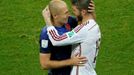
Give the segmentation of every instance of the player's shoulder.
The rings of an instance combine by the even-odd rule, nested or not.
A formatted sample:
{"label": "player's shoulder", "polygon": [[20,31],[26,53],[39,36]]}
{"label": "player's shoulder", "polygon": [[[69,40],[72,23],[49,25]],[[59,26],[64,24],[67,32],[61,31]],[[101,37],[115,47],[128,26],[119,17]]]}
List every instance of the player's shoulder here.
{"label": "player's shoulder", "polygon": [[97,32],[95,31],[100,32],[100,28],[98,24],[94,19],[90,19],[86,27],[88,30],[89,32],[91,30]]}
{"label": "player's shoulder", "polygon": [[46,26],[42,28],[41,33],[46,33],[47,31],[47,27]]}
{"label": "player's shoulder", "polygon": [[97,26],[95,27],[99,27],[98,22],[97,24],[96,20],[92,19],[90,20],[89,21],[89,25],[93,26],[91,27]]}
{"label": "player's shoulder", "polygon": [[77,22],[77,21],[76,17],[72,16],[69,16],[68,21],[69,22]]}
{"label": "player's shoulder", "polygon": [[53,26],[48,26],[46,29],[46,31],[49,31],[55,29],[55,27]]}
{"label": "player's shoulder", "polygon": [[93,25],[96,24],[97,24],[95,20],[94,19],[90,19],[89,18],[88,23]]}
{"label": "player's shoulder", "polygon": [[74,28],[78,25],[78,21],[77,21],[76,17],[72,16],[69,16],[68,20],[68,24],[72,27],[70,28]]}
{"label": "player's shoulder", "polygon": [[46,26],[42,28],[41,33],[42,34],[47,34],[48,30],[54,29],[56,27],[52,26]]}
{"label": "player's shoulder", "polygon": [[94,19],[90,19],[84,23],[83,24],[87,27],[91,27],[97,25],[97,23]]}
{"label": "player's shoulder", "polygon": [[76,17],[74,16],[69,16],[69,20],[70,19],[76,20]]}
{"label": "player's shoulder", "polygon": [[40,34],[40,38],[47,38],[48,37],[47,32],[47,27],[45,27],[47,26],[43,27]]}
{"label": "player's shoulder", "polygon": [[96,27],[97,24],[94,19],[89,19],[81,25],[83,25],[83,29],[85,32],[85,29],[89,31],[90,30],[95,27]]}

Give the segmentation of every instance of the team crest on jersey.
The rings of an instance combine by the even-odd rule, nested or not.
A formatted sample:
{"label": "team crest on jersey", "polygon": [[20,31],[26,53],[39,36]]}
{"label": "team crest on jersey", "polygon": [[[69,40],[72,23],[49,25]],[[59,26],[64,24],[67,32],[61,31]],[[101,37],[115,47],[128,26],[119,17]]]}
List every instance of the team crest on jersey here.
{"label": "team crest on jersey", "polygon": [[74,31],[68,32],[67,36],[68,35],[70,37],[71,37],[76,33]]}
{"label": "team crest on jersey", "polygon": [[41,43],[41,47],[43,48],[47,48],[48,46],[48,40],[42,40]]}

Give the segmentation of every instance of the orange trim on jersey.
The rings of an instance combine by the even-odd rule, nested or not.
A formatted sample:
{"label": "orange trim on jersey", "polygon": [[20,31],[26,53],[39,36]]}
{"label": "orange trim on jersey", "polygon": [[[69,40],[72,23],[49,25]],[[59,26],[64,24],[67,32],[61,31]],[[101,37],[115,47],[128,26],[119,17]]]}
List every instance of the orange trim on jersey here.
{"label": "orange trim on jersey", "polygon": [[71,28],[69,23],[68,22],[65,26],[68,31],[71,31]]}

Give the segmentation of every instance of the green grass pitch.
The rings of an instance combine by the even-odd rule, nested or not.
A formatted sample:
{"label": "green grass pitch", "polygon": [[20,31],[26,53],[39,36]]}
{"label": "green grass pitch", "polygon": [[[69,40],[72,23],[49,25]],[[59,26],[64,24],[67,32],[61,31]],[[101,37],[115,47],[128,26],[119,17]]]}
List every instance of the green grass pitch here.
{"label": "green grass pitch", "polygon": [[[48,3],[51,0],[1,0],[0,3],[0,75],[46,75],[47,71],[42,70],[40,69],[39,58],[39,46],[38,41],[41,28],[45,25],[44,21],[42,17],[41,13],[43,9]],[[97,21],[100,26],[102,34],[102,39],[101,48],[98,56],[96,70],[98,74],[99,75],[134,75],[134,31],[134,0],[95,0],[96,8]],[[71,6],[69,0],[65,0],[65,1],[69,7],[69,10],[71,10]]]}

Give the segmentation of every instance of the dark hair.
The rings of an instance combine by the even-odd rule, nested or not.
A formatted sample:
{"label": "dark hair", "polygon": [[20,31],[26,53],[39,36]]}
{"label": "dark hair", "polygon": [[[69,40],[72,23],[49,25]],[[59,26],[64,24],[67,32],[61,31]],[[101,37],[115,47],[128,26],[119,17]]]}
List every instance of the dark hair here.
{"label": "dark hair", "polygon": [[88,7],[91,0],[71,0],[72,5],[73,5],[77,6],[79,10],[86,9],[84,10],[88,10]]}
{"label": "dark hair", "polygon": [[72,5],[78,6],[78,0],[71,0]]}

